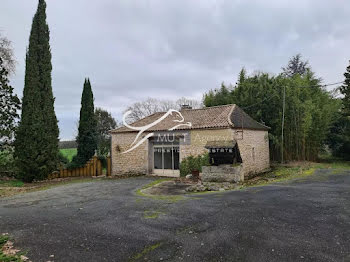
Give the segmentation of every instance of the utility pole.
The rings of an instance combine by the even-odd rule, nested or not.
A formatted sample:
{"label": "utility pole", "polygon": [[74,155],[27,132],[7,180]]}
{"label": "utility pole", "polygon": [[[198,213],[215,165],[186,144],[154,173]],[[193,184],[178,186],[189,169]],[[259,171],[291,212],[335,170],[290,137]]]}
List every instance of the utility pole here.
{"label": "utility pole", "polygon": [[283,94],[283,104],[282,121],[282,127],[281,144],[281,163],[285,162],[284,161],[284,129],[285,113],[285,98],[286,88],[284,85]]}

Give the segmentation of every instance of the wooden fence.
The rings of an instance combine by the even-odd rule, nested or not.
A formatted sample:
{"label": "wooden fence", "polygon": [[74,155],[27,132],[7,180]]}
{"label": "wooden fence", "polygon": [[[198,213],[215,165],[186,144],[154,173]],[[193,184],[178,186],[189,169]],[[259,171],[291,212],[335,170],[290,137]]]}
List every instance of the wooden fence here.
{"label": "wooden fence", "polygon": [[[66,169],[62,168],[58,171],[54,172],[48,176],[48,179],[60,178],[71,177],[85,177],[102,176],[103,174],[102,162],[98,158],[97,156],[93,156],[83,167],[81,167],[70,169]],[[106,177],[111,176],[111,159],[109,155],[107,158],[107,162]]]}

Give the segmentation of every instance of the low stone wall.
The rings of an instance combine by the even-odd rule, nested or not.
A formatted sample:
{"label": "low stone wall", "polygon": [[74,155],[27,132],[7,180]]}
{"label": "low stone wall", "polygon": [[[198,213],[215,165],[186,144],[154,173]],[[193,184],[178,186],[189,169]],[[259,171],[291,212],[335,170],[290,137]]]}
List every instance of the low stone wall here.
{"label": "low stone wall", "polygon": [[235,166],[229,165],[221,165],[219,166],[203,166],[202,169],[202,174],[201,178],[203,182],[227,182],[236,183],[244,180],[243,169],[242,165]]}

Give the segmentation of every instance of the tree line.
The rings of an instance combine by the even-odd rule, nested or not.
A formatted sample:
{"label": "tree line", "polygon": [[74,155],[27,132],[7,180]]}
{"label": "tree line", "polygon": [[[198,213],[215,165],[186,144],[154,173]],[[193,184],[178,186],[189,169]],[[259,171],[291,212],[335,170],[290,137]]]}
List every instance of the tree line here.
{"label": "tree line", "polygon": [[[228,85],[222,84],[221,88],[212,90],[204,95],[204,105],[208,107],[212,106],[230,104],[237,104],[256,120],[261,122],[271,128],[269,135],[271,160],[281,161],[283,155],[285,160],[316,160],[321,152],[328,146],[335,155],[348,158],[350,150],[349,143],[349,103],[349,67],[345,76],[346,80],[339,90],[345,96],[341,99],[332,92],[329,92],[312,70],[307,61],[302,61],[301,55],[296,55],[289,62],[286,68],[282,68],[281,74],[273,75],[266,73],[256,73],[248,76],[244,67],[238,75],[238,82],[234,85]],[[283,116],[283,106],[285,111]],[[335,141],[336,135],[338,139]]]}

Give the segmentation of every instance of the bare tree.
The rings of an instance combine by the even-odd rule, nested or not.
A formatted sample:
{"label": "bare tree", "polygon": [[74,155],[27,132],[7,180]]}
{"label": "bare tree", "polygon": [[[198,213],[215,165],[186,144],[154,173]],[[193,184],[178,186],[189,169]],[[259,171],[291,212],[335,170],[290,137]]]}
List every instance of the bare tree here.
{"label": "bare tree", "polygon": [[128,121],[133,122],[143,118],[156,112],[160,112],[164,110],[163,109],[159,103],[158,99],[149,98],[141,102],[137,102],[128,107],[125,111],[130,111],[129,118],[128,116]]}
{"label": "bare tree", "polygon": [[10,74],[14,73],[15,72],[16,62],[14,55],[12,44],[12,42],[5,37],[0,34],[0,57],[3,61],[3,65]]}
{"label": "bare tree", "polygon": [[128,107],[124,112],[131,111],[127,119],[128,122],[134,122],[157,112],[165,112],[171,109],[180,110],[182,105],[187,105],[193,108],[193,109],[200,108],[204,105],[199,101],[185,98],[181,98],[175,101],[169,100],[164,100],[149,98],[141,102],[137,102]]}
{"label": "bare tree", "polygon": [[194,109],[198,109],[203,107],[203,106],[202,102],[197,100],[185,98],[186,97],[183,97],[179,99],[176,102],[176,103],[179,109],[180,108],[184,105],[188,105],[190,107]]}

